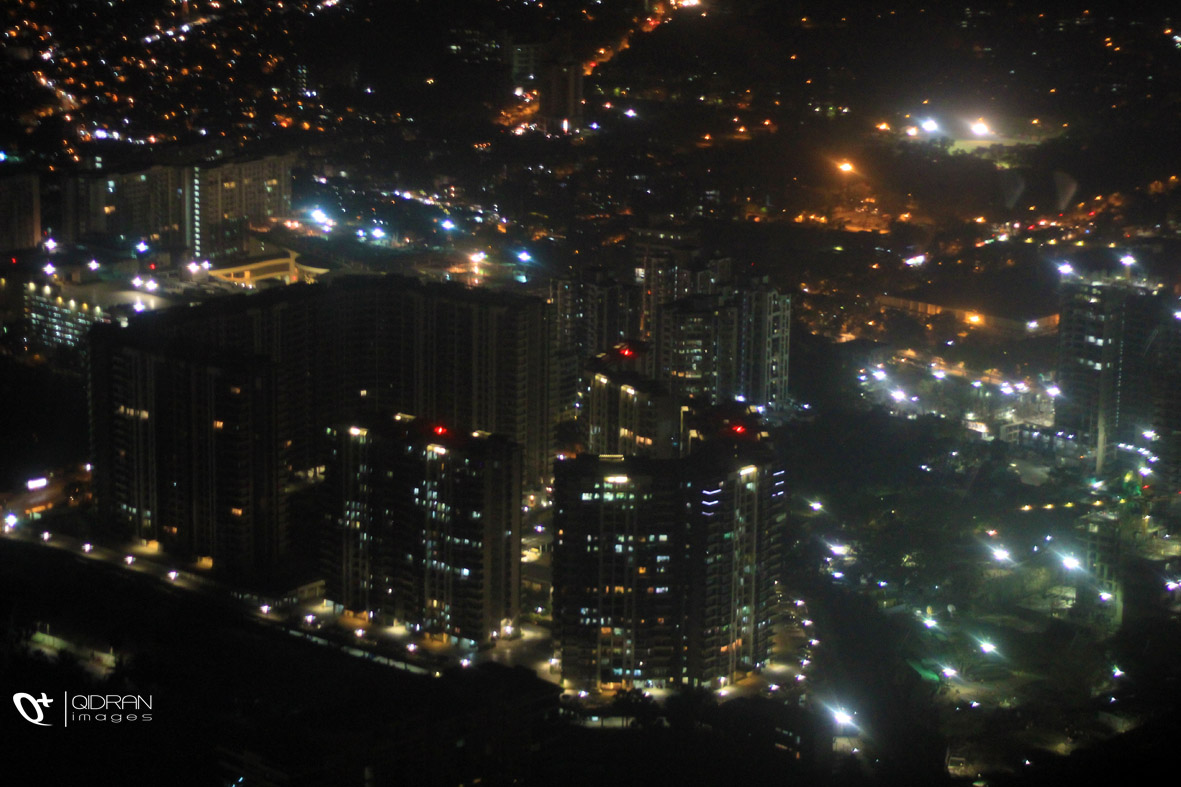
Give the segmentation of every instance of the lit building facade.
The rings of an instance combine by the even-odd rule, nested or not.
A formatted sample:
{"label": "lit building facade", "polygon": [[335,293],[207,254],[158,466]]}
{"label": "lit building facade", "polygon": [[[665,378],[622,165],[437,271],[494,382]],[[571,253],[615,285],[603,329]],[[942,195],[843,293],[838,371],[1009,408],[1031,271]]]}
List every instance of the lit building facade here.
{"label": "lit building facade", "polygon": [[184,252],[195,259],[225,260],[244,256],[248,251],[248,230],[252,227],[266,227],[271,220],[289,215],[291,208],[291,170],[295,163],[294,154],[225,160],[182,165],[161,164],[143,170],[89,174],[69,180],[64,187],[65,238],[72,241],[94,236],[107,236],[135,242],[142,240],[157,248]]}
{"label": "lit building facade", "polygon": [[790,334],[790,298],[772,289],[752,289],[727,287],[717,294],[691,296],[663,306],[657,319],[656,357],[657,379],[665,383],[676,397],[715,403],[737,400],[765,406],[784,406],[789,402],[788,369]]}
{"label": "lit building facade", "polygon": [[787,534],[785,470],[769,455],[759,450],[734,452],[716,447],[685,459],[667,460],[584,455],[555,465],[554,575],[555,629],[561,652],[563,679],[573,688],[603,690],[647,686],[718,686],[738,679],[763,665],[770,651],[784,540]]}
{"label": "lit building facade", "polygon": [[485,645],[517,632],[519,610],[521,491],[521,448],[506,439],[481,432],[461,433],[403,415],[328,430],[334,446],[328,469],[328,485],[334,498],[325,569],[330,581],[330,596],[345,608],[387,624],[401,621],[414,629]]}

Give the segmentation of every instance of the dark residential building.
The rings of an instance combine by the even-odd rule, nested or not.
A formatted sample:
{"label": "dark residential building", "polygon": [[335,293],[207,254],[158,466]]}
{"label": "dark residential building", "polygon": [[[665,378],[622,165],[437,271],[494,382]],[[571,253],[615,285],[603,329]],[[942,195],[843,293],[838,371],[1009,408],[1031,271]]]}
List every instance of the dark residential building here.
{"label": "dark residential building", "polygon": [[400,414],[381,418],[370,416],[328,431],[334,446],[327,472],[332,511],[324,572],[329,579],[329,597],[349,610],[388,625],[398,621],[418,630],[486,645],[503,636],[512,636],[518,624],[520,574],[521,448],[505,438],[482,432],[461,432]]}
{"label": "dark residential building", "polygon": [[1147,447],[1159,462],[1152,465],[1155,473],[1154,480],[1170,491],[1181,490],[1181,302],[1173,301],[1171,307],[1167,307],[1149,345],[1149,361],[1152,368],[1150,389],[1152,416],[1152,426]]}
{"label": "dark residential building", "polygon": [[94,329],[89,363],[95,491],[104,520],[121,524],[124,534],[145,541],[154,541],[172,555],[213,560],[213,566],[225,575],[269,579],[288,551],[289,515],[285,490],[290,479],[288,450],[292,442],[284,438],[276,408],[280,375],[272,362],[230,351],[168,345],[138,331],[102,323]]}
{"label": "dark residential building", "polygon": [[15,251],[35,248],[41,242],[41,215],[40,182],[38,175],[34,173],[0,175],[0,252]]}
{"label": "dark residential building", "polygon": [[649,686],[719,686],[738,679],[763,665],[769,653],[787,522],[786,472],[764,447],[718,441],[687,458],[667,460],[585,455],[555,464],[554,575],[555,632],[561,651],[563,678],[571,688],[601,690]]}
{"label": "dark residential building", "polygon": [[[535,489],[548,479],[553,444],[550,393],[550,348],[547,305],[541,300],[396,277],[345,277],[328,284],[298,285],[140,316],[128,328],[100,325],[91,334],[90,397],[96,491],[104,523],[124,526],[132,534],[212,557],[215,568],[234,566],[236,572],[264,574],[279,568],[288,547],[287,495],[299,482],[318,479],[328,458],[323,430],[344,421],[362,405],[391,412],[413,412],[461,432],[480,430],[503,435],[521,446],[524,484]],[[222,552],[240,540],[223,534],[249,530],[253,546],[244,554]],[[188,482],[176,476],[198,475],[192,498],[165,505]]]}
{"label": "dark residential building", "polygon": [[585,425],[588,452],[594,454],[642,455],[657,458],[675,458],[682,455],[684,415],[689,408],[681,404],[662,386],[633,372],[612,369],[608,363],[596,363],[589,375],[589,390],[582,403],[580,413]]}
{"label": "dark residential building", "polygon": [[1132,276],[1105,276],[1069,273],[1063,276],[1059,343],[1058,386],[1061,392],[1055,402],[1055,428],[1095,451],[1097,473],[1102,473],[1106,464],[1115,458],[1118,447],[1143,442],[1143,433],[1152,429],[1153,419],[1150,391],[1150,341],[1161,326],[1166,299],[1162,285]]}
{"label": "dark residential building", "polygon": [[539,80],[540,102],[539,116],[548,134],[571,134],[582,128],[584,120],[583,83],[584,79],[583,64],[572,55],[567,54],[545,63]]}

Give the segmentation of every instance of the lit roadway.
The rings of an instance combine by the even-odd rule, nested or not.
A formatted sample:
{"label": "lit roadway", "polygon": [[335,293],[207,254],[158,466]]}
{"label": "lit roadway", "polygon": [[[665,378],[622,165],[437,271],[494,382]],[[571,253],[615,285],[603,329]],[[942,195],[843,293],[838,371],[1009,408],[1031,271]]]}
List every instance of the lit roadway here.
{"label": "lit roadway", "polygon": [[[260,624],[285,630],[291,635],[359,657],[420,674],[439,675],[447,668],[489,662],[531,668],[542,678],[555,683],[561,679],[551,663],[554,647],[550,631],[528,623],[521,627],[520,636],[502,640],[493,648],[480,651],[437,642],[409,633],[403,626],[385,627],[349,619],[321,603],[286,610],[244,601],[253,612],[253,619]],[[165,554],[147,546],[112,546],[89,542],[46,530],[39,521],[19,518],[14,526],[5,522],[0,529],[4,538],[63,550],[141,574],[157,577],[163,583],[189,591],[224,597],[231,595],[233,589],[212,578],[205,570],[180,567]],[[14,498],[39,505],[60,497],[68,479],[60,479],[54,485]]]}

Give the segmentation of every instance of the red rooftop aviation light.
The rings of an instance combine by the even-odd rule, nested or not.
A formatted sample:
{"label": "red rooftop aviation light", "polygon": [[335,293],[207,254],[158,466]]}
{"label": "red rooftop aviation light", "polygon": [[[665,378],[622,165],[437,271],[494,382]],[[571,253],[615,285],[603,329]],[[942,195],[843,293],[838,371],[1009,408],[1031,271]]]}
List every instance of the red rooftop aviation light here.
{"label": "red rooftop aviation light", "polygon": [[622,356],[627,357],[633,356],[634,352],[631,348],[624,346],[619,351]]}
{"label": "red rooftop aviation light", "polygon": [[737,434],[743,434],[746,430],[744,426],[740,424],[736,424],[731,427],[731,431]]}
{"label": "red rooftop aviation light", "polygon": [[446,434],[447,430],[444,426],[439,425],[439,426],[434,427],[433,431],[438,435],[442,435]]}

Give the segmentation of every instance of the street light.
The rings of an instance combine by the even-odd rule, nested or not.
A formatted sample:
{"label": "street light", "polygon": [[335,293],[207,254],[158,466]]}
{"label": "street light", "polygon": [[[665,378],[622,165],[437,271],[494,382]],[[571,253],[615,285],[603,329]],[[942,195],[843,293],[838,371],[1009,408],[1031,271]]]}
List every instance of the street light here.
{"label": "street light", "polygon": [[823,506],[821,502],[817,501],[813,501],[809,503],[809,507],[814,511],[818,511],[822,510]]}
{"label": "street light", "polygon": [[1002,562],[1006,561],[1010,559],[1010,552],[1003,548],[996,548],[992,550],[992,554],[995,560]]}
{"label": "street light", "polygon": [[1081,563],[1077,557],[1068,555],[1062,558],[1062,563],[1065,569],[1069,571],[1077,570],[1081,567]]}
{"label": "street light", "polygon": [[847,161],[843,161],[837,165],[838,170],[843,173],[851,173],[854,171],[854,167],[851,163]]}
{"label": "street light", "polygon": [[852,724],[853,720],[852,716],[843,710],[838,709],[833,712],[833,717],[837,724],[841,726],[850,725]]}
{"label": "street light", "polygon": [[997,649],[995,644],[987,641],[980,642],[980,648],[983,653],[988,654],[994,653]]}

